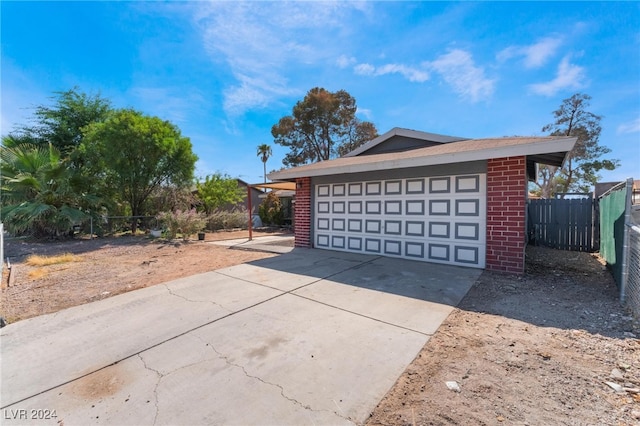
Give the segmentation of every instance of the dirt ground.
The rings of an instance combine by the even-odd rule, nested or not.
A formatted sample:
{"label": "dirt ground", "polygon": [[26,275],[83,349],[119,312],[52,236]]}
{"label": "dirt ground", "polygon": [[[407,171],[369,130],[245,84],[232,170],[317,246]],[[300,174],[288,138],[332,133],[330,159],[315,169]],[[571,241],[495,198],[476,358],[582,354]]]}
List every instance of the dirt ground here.
{"label": "dirt ground", "polygon": [[[485,271],[460,304],[430,340],[371,415],[369,425],[640,425],[640,343],[638,326],[617,302],[617,290],[610,273],[595,256],[584,253],[566,252],[537,247],[527,247],[526,276],[518,277]],[[450,390],[446,382],[456,382],[459,389]],[[607,382],[620,386],[617,393]]]}
{"label": "dirt ground", "polygon": [[[584,253],[565,252],[536,247],[527,247],[526,275],[521,277],[485,271],[464,299],[430,340],[371,415],[368,425],[640,425],[640,328],[617,302],[617,290],[611,275],[596,256]],[[5,273],[0,304],[0,314],[12,322],[185,276],[271,256],[267,253],[226,249],[209,243],[215,239],[246,238],[246,232],[207,234],[205,242],[170,242],[142,237],[126,237],[41,244],[19,240],[6,242],[5,253],[16,267],[15,285],[7,289]],[[38,268],[23,264],[28,253],[57,254],[67,252],[77,254],[81,261]],[[459,390],[450,390],[446,382],[455,382]]]}
{"label": "dirt ground", "polygon": [[[80,239],[58,242],[38,242],[9,239],[5,241],[5,256],[9,258],[15,275],[12,286],[8,288],[8,273],[5,267],[2,283],[2,296],[0,300],[0,315],[9,323],[101,299],[125,292],[153,285],[183,277],[273,256],[269,253],[252,251],[232,250],[210,243],[213,241],[248,237],[248,231],[207,233],[204,242],[195,240],[190,241],[154,239],[144,236],[129,236],[89,239]],[[42,267],[26,266],[25,261],[29,254],[54,255],[69,253],[76,255],[80,261]],[[253,231],[254,236],[275,234]]]}

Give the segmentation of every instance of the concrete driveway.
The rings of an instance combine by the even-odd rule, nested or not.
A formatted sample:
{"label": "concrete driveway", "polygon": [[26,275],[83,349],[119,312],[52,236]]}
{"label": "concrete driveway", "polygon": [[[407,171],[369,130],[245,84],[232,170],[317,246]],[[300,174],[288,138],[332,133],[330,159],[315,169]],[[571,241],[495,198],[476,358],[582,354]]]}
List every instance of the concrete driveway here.
{"label": "concrete driveway", "polygon": [[2,424],[137,424],[248,424],[361,424],[479,276],[480,270],[321,250],[296,249],[288,254],[185,278],[12,324],[0,330]]}

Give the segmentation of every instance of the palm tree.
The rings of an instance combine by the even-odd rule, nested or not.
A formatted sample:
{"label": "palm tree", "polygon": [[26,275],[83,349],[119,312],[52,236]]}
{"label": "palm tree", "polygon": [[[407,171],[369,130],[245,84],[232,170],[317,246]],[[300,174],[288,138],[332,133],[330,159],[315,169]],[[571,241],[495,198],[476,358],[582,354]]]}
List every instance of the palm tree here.
{"label": "palm tree", "polygon": [[257,156],[261,156],[261,161],[263,162],[264,172],[264,182],[266,185],[266,163],[268,159],[272,154],[272,150],[269,144],[262,144],[257,147]]}
{"label": "palm tree", "polygon": [[89,216],[82,209],[98,205],[97,198],[77,191],[79,177],[61,160],[59,151],[50,144],[48,146],[40,145],[21,144],[13,147],[0,146],[0,158],[1,174],[0,179],[2,211],[1,218],[6,224],[9,231],[15,234],[32,233],[37,236],[58,235],[69,230],[71,226],[84,220]]}

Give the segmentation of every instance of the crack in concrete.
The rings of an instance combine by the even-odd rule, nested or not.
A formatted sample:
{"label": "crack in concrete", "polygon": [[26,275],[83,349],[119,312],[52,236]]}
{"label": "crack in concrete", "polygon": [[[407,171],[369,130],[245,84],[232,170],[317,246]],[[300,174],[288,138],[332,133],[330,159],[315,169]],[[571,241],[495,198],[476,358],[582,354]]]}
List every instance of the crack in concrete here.
{"label": "crack in concrete", "polygon": [[252,375],[246,370],[244,366],[234,363],[224,354],[216,349],[213,345],[198,337],[198,338],[215,352],[217,356],[223,359],[227,365],[240,369],[246,377],[260,381],[262,383],[279,389],[282,397],[296,405],[297,405],[306,410],[314,412],[328,412],[353,423],[353,420],[335,411],[331,412],[330,410],[322,409],[315,409],[308,405],[306,405],[292,397],[287,396],[285,393],[284,387],[276,383],[272,383],[265,380],[260,377]]}
{"label": "crack in concrete", "polygon": [[162,284],[166,289],[170,295],[184,300],[191,303],[209,303],[219,307],[220,308],[228,312],[233,312],[232,310],[228,309],[216,302],[211,300],[196,300],[190,299],[184,296],[174,292],[168,285],[168,283],[162,283]]}
{"label": "crack in concrete", "polygon": [[159,413],[159,409],[158,396],[157,392],[159,387],[162,380],[165,375],[158,371],[148,366],[141,353],[137,353],[138,357],[141,361],[145,369],[153,372],[159,377],[153,390],[154,397],[155,413],[153,424],[154,425],[156,424]]}

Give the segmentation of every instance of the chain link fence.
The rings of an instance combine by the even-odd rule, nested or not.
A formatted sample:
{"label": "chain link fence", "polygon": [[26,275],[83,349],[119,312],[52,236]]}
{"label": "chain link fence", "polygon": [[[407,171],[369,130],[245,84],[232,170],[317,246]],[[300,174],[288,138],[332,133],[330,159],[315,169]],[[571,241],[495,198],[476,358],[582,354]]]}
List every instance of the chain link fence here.
{"label": "chain link fence", "polygon": [[636,318],[640,320],[640,227],[637,221],[640,206],[634,205],[633,192],[634,182],[631,178],[616,185],[599,198],[601,242],[600,253],[611,269],[620,292],[620,300],[632,313]]}
{"label": "chain link fence", "polygon": [[629,242],[627,258],[627,275],[626,279],[627,291],[627,305],[630,309],[635,317],[640,319],[640,226],[632,224],[627,224],[629,235]]}

